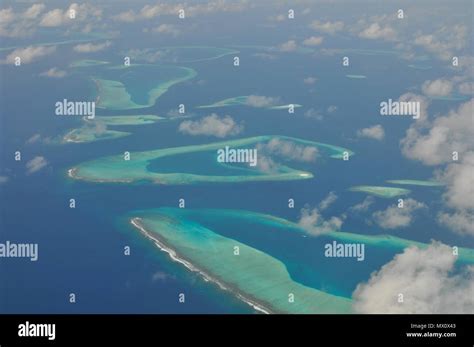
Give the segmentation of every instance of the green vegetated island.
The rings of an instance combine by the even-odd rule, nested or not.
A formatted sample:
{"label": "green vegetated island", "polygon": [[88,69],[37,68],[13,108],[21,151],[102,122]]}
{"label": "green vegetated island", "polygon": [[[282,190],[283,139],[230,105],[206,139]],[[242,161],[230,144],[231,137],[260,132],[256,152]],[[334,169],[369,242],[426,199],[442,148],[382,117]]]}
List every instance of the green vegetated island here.
{"label": "green vegetated island", "polygon": [[[71,178],[95,182],[126,183],[145,181],[160,184],[193,184],[207,182],[237,182],[260,181],[277,181],[307,179],[314,177],[311,172],[300,170],[281,164],[269,171],[262,169],[258,166],[252,167],[247,164],[230,164],[226,162],[222,163],[217,161],[217,150],[226,148],[241,149],[249,149],[254,148],[258,145],[264,145],[273,140],[277,140],[289,142],[295,145],[315,147],[319,152],[334,159],[342,159],[346,151],[349,156],[355,154],[351,151],[341,147],[289,137],[267,135],[212,143],[208,144],[177,147],[130,153],[130,160],[124,160],[124,154],[105,157],[82,163],[68,170],[68,174]],[[277,158],[282,161],[291,162],[291,159]]]}
{"label": "green vegetated island", "polygon": [[[232,219],[232,221],[251,221],[258,233],[258,225],[264,225],[287,230],[291,232],[306,233],[298,224],[273,216],[244,210],[204,209],[195,210],[171,208],[160,208],[151,210],[133,211],[127,218],[133,226],[154,242],[158,247],[169,254],[171,258],[185,266],[190,270],[198,273],[207,280],[215,283],[221,288],[230,292],[259,311],[270,313],[352,313],[352,302],[350,298],[334,295],[318,289],[302,285],[292,279],[284,263],[266,253],[235,240],[221,235],[196,220],[195,216],[199,215],[201,220],[209,220],[213,218]],[[324,235],[330,238],[346,242],[362,242],[370,246],[384,248],[391,252],[398,253],[411,246],[426,248],[428,244],[386,235],[365,235],[336,231]],[[474,249],[459,248],[458,262],[469,264],[474,263]],[[235,246],[239,246],[239,256],[234,255],[233,251]],[[294,297],[294,303],[288,300],[290,292]]]}
{"label": "green vegetated island", "polygon": [[301,104],[297,104],[275,105],[266,105],[258,106],[258,104],[252,103],[248,99],[252,96],[236,96],[238,97],[233,97],[221,100],[211,104],[198,106],[197,108],[203,109],[206,108],[216,108],[220,107],[239,106],[246,106],[258,108],[275,109],[273,110],[285,109],[289,109],[290,106],[293,105],[294,108],[299,108],[303,106]]}
{"label": "green vegetated island", "polygon": [[108,127],[144,125],[160,122],[166,122],[188,118],[188,116],[178,116],[168,117],[147,114],[143,115],[128,115],[106,116],[97,116],[93,119],[87,119],[87,117],[83,118],[84,124],[82,127],[76,128],[69,131],[62,137],[62,143],[84,143],[91,142],[114,139],[131,135],[131,133],[129,132],[114,130],[109,129]]}
{"label": "green vegetated island", "polygon": [[359,186],[352,187],[348,190],[355,192],[361,192],[376,196],[382,198],[393,198],[399,196],[408,195],[411,191],[407,189],[394,187],[376,186],[363,185]]}
{"label": "green vegetated island", "polygon": [[86,143],[107,140],[115,139],[128,136],[132,133],[126,132],[107,129],[101,129],[97,127],[91,126],[84,126],[82,127],[73,129],[67,132],[63,137],[61,143]]}

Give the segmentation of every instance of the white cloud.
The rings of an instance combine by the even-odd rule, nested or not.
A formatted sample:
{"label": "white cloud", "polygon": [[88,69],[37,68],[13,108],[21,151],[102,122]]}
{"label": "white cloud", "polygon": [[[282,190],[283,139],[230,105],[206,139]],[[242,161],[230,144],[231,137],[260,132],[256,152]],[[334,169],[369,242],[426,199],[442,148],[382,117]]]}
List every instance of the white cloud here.
{"label": "white cloud", "polygon": [[31,174],[36,172],[42,169],[47,166],[48,163],[44,157],[40,156],[36,156],[36,157],[26,163],[27,173],[27,174]]}
{"label": "white cloud", "polygon": [[417,201],[413,199],[409,198],[404,200],[404,208],[399,208],[396,204],[390,206],[385,210],[376,212],[372,215],[376,223],[381,227],[385,229],[392,229],[403,228],[408,227],[411,223],[413,219],[413,213],[418,210],[426,207],[426,205]]}
{"label": "white cloud", "polygon": [[319,203],[318,207],[320,211],[324,211],[325,210],[333,204],[338,198],[338,196],[332,191]]}
{"label": "white cloud", "polygon": [[67,75],[66,71],[58,69],[59,68],[54,67],[50,69],[41,73],[40,72],[40,76],[45,77],[58,78],[62,78],[66,76]]}
{"label": "white cloud", "polygon": [[268,173],[273,173],[278,172],[279,165],[271,158],[260,153],[258,155],[257,168],[261,171]]}
{"label": "white cloud", "polygon": [[33,135],[26,141],[26,144],[31,144],[36,143],[41,140],[41,135],[38,133]]}
{"label": "white cloud", "polygon": [[442,60],[451,60],[455,53],[466,47],[469,37],[469,29],[464,25],[458,24],[456,25],[451,25],[442,27],[432,34],[425,34],[417,33],[413,39],[414,44],[425,48],[426,50],[435,54]]}
{"label": "white cloud", "polygon": [[474,210],[474,151],[467,152],[469,153],[464,154],[461,161],[449,164],[443,172],[437,176],[437,179],[446,184],[447,190],[445,197],[449,206],[454,208],[465,209],[470,209]]}
{"label": "white cloud", "polygon": [[292,52],[296,50],[298,48],[295,40],[290,40],[282,44],[278,47],[279,51],[284,52]]}
{"label": "white cloud", "polygon": [[3,184],[5,183],[10,179],[6,176],[0,176],[0,184]]}
{"label": "white cloud", "polygon": [[463,82],[465,83],[461,83],[458,87],[458,89],[461,94],[469,95],[473,95],[474,91],[474,83],[472,82]]}
{"label": "white cloud", "polygon": [[[27,8],[22,12],[15,13],[11,8],[0,10],[0,36],[10,37],[14,38],[31,36],[36,32],[39,27],[57,27],[67,25],[72,29],[79,31],[81,26],[85,26],[83,31],[88,31],[92,30],[92,25],[101,23],[102,29],[104,25],[101,21],[102,9],[89,4],[83,4],[79,5],[74,3],[66,9],[54,8],[44,14],[45,4],[34,4]],[[74,19],[70,18],[71,9],[75,11],[76,16]]]}
{"label": "white cloud", "polygon": [[311,109],[306,110],[304,114],[305,117],[313,119],[320,121],[324,118],[320,111],[314,108],[309,108]]}
{"label": "white cloud", "polygon": [[338,217],[334,216],[327,220],[324,219],[317,207],[312,209],[307,206],[300,210],[300,216],[298,222],[299,226],[303,229],[308,233],[312,235],[319,235],[324,234],[335,231],[339,231],[345,219],[345,215]]}
{"label": "white cloud", "polygon": [[416,102],[420,104],[420,116],[417,120],[416,118],[416,123],[421,123],[425,122],[428,118],[428,107],[430,103],[429,99],[421,95],[415,94],[410,92],[404,94],[399,97],[398,101],[403,102]]}
{"label": "white cloud", "polygon": [[73,47],[74,51],[78,52],[79,53],[91,53],[101,51],[111,46],[111,42],[110,41],[106,41],[103,43],[96,44],[90,43],[80,44]]}
{"label": "white cloud", "polygon": [[[438,222],[461,234],[474,235],[474,177],[474,125],[472,113],[474,105],[474,98],[458,106],[458,110],[450,110],[447,115],[436,117],[431,123],[427,120],[420,124],[414,123],[407,131],[405,138],[401,140],[402,153],[408,158],[420,161],[426,165],[439,165],[448,164],[443,168],[439,168],[436,173],[437,179],[445,184],[444,200],[446,204],[446,208],[438,213]],[[453,161],[453,151],[460,155],[457,161]]]}
{"label": "white cloud", "polygon": [[286,20],[287,18],[288,17],[282,14],[280,14],[275,16],[270,17],[271,22],[272,21],[281,22]]}
{"label": "white cloud", "polygon": [[377,140],[383,140],[385,136],[384,128],[379,124],[380,125],[375,125],[371,127],[365,128],[358,130],[357,135],[360,137],[364,137]]}
{"label": "white cloud", "polygon": [[63,10],[59,9],[55,9],[46,13],[43,17],[40,23],[40,26],[49,27],[54,27],[62,25],[68,20],[71,21],[72,19],[68,17],[67,13],[64,13]]}
{"label": "white cloud", "polygon": [[458,233],[474,236],[474,150],[463,154],[461,161],[451,163],[442,171],[437,174],[437,179],[445,183],[446,191],[443,196],[447,206],[454,211],[443,211],[438,214],[438,221]]}
{"label": "white cloud", "polygon": [[474,236],[474,214],[472,210],[460,210],[453,212],[440,212],[437,217],[439,223],[446,226],[452,230],[460,234]]}
{"label": "white cloud", "polygon": [[372,196],[367,196],[362,202],[355,205],[350,208],[351,211],[356,212],[366,212],[375,201],[374,197]]}
{"label": "white cloud", "polygon": [[30,63],[35,61],[47,55],[51,54],[56,51],[56,46],[28,46],[28,47],[16,49],[9,54],[1,63],[8,64],[14,64],[16,57],[20,57],[22,64],[26,63]]}
{"label": "white cloud", "polygon": [[304,78],[303,82],[306,84],[307,84],[311,85],[316,83],[317,79],[317,78],[309,76],[309,77]]}
{"label": "white cloud", "polygon": [[203,14],[226,12],[238,12],[247,8],[251,2],[247,1],[243,1],[235,2],[223,0],[217,0],[213,1],[210,1],[206,3],[199,3],[183,5],[184,4],[161,3],[154,5],[145,5],[140,11],[136,12],[132,10],[125,11],[113,16],[114,21],[129,22],[127,23],[143,20],[151,20],[157,17],[166,15],[173,16],[178,16],[179,10],[184,9],[186,17],[192,17]]}
{"label": "white cloud", "polygon": [[229,136],[236,135],[243,131],[243,125],[236,123],[233,118],[228,115],[221,117],[214,113],[201,119],[196,121],[187,120],[182,122],[179,126],[179,131],[186,134],[193,135],[198,135],[213,136],[223,138]]}
{"label": "white cloud", "polygon": [[[355,312],[360,313],[420,314],[474,313],[474,266],[465,267],[463,273],[453,274],[456,259],[451,248],[441,243],[436,242],[429,245],[425,250],[413,246],[405,249],[403,253],[395,256],[393,260],[386,264],[378,271],[373,273],[368,282],[359,284],[353,294],[353,305]],[[403,303],[398,302],[399,294],[403,294]]]}
{"label": "white cloud", "polygon": [[153,282],[157,282],[166,281],[170,279],[174,279],[174,276],[173,276],[162,271],[158,271],[154,273],[153,272],[152,279]]}
{"label": "white cloud", "polygon": [[258,151],[270,155],[274,155],[290,160],[305,162],[314,162],[317,158],[318,154],[318,150],[316,147],[299,145],[292,142],[274,138],[264,144],[258,144],[257,147]]}
{"label": "white cloud", "polygon": [[38,16],[44,6],[45,5],[33,5],[28,8],[22,13],[15,13],[11,7],[4,9],[0,10],[0,36],[11,37],[16,38],[21,37],[25,37],[31,35],[34,31],[35,22],[34,20],[36,16]]}
{"label": "white cloud", "polygon": [[25,10],[25,11],[23,14],[24,18],[29,19],[34,19],[38,17],[42,12],[44,10],[45,6],[44,4],[33,4],[32,6]]}
{"label": "white cloud", "polygon": [[408,129],[406,135],[401,141],[402,151],[404,155],[411,159],[419,160],[427,165],[438,165],[444,163],[452,162],[452,152],[456,151],[460,153],[465,153],[474,148],[474,123],[472,120],[472,112],[474,104],[474,99],[471,100],[460,105],[458,110],[452,110],[445,116],[439,116],[431,123],[426,123],[424,127],[420,127],[415,123]]}
{"label": "white cloud", "polygon": [[330,34],[335,34],[335,33],[344,29],[344,23],[341,21],[330,22],[330,21],[326,22],[322,22],[315,20],[310,24],[310,28],[311,28],[318,31],[324,32]]}
{"label": "white cloud", "polygon": [[313,36],[308,38],[303,41],[303,44],[307,46],[315,46],[320,45],[323,41],[323,37],[319,36]]}
{"label": "white cloud", "polygon": [[0,10],[0,24],[3,25],[10,23],[15,19],[15,14],[12,8],[10,6],[9,8],[5,8]]}
{"label": "white cloud", "polygon": [[446,96],[450,95],[453,89],[453,84],[451,81],[444,79],[438,79],[431,81],[432,80],[425,81],[422,86],[422,92],[426,95],[432,97],[439,97]]}
{"label": "white cloud", "polygon": [[112,17],[113,20],[120,22],[131,23],[138,19],[139,18],[136,13],[132,10],[127,10],[129,11],[122,12]]}
{"label": "white cloud", "polygon": [[255,95],[252,95],[248,96],[245,102],[246,105],[253,107],[259,108],[275,106],[279,101],[279,98],[275,97],[271,97]]}
{"label": "white cloud", "polygon": [[363,30],[359,33],[359,37],[367,39],[381,39],[390,41],[395,39],[396,37],[396,33],[394,29],[389,26],[382,27],[379,23],[372,23],[372,24]]}
{"label": "white cloud", "polygon": [[[43,15],[40,22],[39,21],[39,26],[48,27],[57,27],[65,25],[72,25],[85,22],[100,21],[102,17],[102,10],[98,7],[85,3],[81,4],[73,3],[68,8],[63,10],[58,8],[50,10]],[[71,18],[71,13],[74,13],[74,18]]]}
{"label": "white cloud", "polygon": [[332,113],[336,111],[338,108],[338,107],[334,105],[330,105],[327,109],[328,114],[329,113]]}
{"label": "white cloud", "polygon": [[177,36],[180,32],[176,27],[175,25],[167,24],[162,24],[157,27],[152,29],[153,32],[164,34],[171,34],[169,35]]}

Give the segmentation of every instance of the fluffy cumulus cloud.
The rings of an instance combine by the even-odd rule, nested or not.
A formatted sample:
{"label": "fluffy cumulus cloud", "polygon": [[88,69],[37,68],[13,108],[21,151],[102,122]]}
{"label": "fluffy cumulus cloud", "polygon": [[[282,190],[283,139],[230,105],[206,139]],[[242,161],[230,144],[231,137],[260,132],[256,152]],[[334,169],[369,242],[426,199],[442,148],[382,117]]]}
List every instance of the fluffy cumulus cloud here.
{"label": "fluffy cumulus cloud", "polygon": [[30,19],[34,19],[38,17],[43,11],[45,9],[45,5],[43,4],[33,4],[31,7],[27,8],[23,14],[24,18]]}
{"label": "fluffy cumulus cloud", "polygon": [[317,78],[309,76],[309,77],[304,78],[303,82],[306,84],[307,84],[311,85],[316,83],[317,79]]}
{"label": "fluffy cumulus cloud", "polygon": [[243,125],[236,123],[233,118],[228,115],[221,117],[214,113],[199,120],[194,121],[188,120],[182,122],[179,126],[179,131],[186,134],[193,135],[198,135],[213,136],[217,137],[222,138],[229,136],[236,135],[243,131]]}
{"label": "fluffy cumulus cloud", "polygon": [[82,4],[73,3],[66,9],[62,9],[58,8],[50,10],[43,15],[39,24],[40,26],[47,27],[57,27],[67,25],[72,25],[85,22],[100,21],[102,17],[102,10],[100,8],[86,3]]}
{"label": "fluffy cumulus cloud", "polygon": [[334,34],[344,29],[344,23],[341,21],[337,21],[331,22],[329,21],[325,22],[321,22],[317,20],[315,20],[310,24],[310,28],[314,29],[314,30],[330,34]]}
{"label": "fluffy cumulus cloud", "polygon": [[396,37],[396,33],[394,29],[389,26],[383,26],[378,23],[373,23],[367,27],[359,33],[359,37],[367,39],[380,39],[390,41],[395,39]]}
{"label": "fluffy cumulus cloud", "polygon": [[[21,12],[15,12],[12,8],[0,9],[0,36],[16,38],[32,36],[40,27],[55,27],[66,26],[77,31],[90,32],[95,25],[103,27],[102,18],[102,11],[100,8],[90,4],[81,4],[73,3],[67,8],[49,8],[48,10],[44,4],[34,4],[27,8]],[[74,18],[71,18],[71,14],[74,14]]]}
{"label": "fluffy cumulus cloud", "polygon": [[278,50],[282,52],[291,52],[296,51],[298,47],[296,41],[294,40],[290,40],[286,42],[285,42],[278,46]]}
{"label": "fluffy cumulus cloud", "polygon": [[453,89],[453,82],[449,80],[445,79],[438,79],[434,80],[429,80],[424,82],[422,86],[422,90],[423,94],[424,94],[431,97],[441,97],[450,95]]}
{"label": "fluffy cumulus cloud", "polygon": [[474,123],[472,119],[472,112],[474,104],[474,99],[460,105],[458,109],[450,111],[447,115],[437,117],[432,123],[426,122],[422,127],[415,123],[408,129],[405,137],[401,140],[402,152],[407,158],[418,160],[427,165],[436,165],[451,162],[453,150],[459,153],[465,153],[474,148]]}
{"label": "fluffy cumulus cloud", "polygon": [[416,123],[421,123],[425,122],[428,118],[428,107],[430,103],[429,99],[421,95],[420,95],[413,93],[409,92],[400,96],[398,100],[400,102],[415,102],[420,104],[420,114],[418,119],[416,119]]}
{"label": "fluffy cumulus cloud", "polygon": [[279,102],[279,98],[275,97],[262,96],[258,95],[251,95],[246,98],[245,104],[248,106],[259,108],[269,107],[274,106]]}
{"label": "fluffy cumulus cloud", "polygon": [[35,30],[36,20],[43,11],[46,5],[42,4],[33,4],[22,12],[14,12],[11,7],[0,10],[0,36],[11,37],[23,37],[31,35]]}
{"label": "fluffy cumulus cloud", "polygon": [[48,163],[46,159],[42,156],[36,156],[36,157],[26,163],[27,173],[27,174],[31,174],[37,172],[46,167]]}
{"label": "fluffy cumulus cloud", "polygon": [[387,209],[373,213],[373,218],[376,223],[381,227],[385,229],[392,229],[403,228],[407,227],[412,223],[414,216],[414,212],[420,209],[426,208],[426,205],[410,198],[405,200],[404,199],[403,208],[399,207],[396,205],[390,205]]}
{"label": "fluffy cumulus cloud", "polygon": [[38,133],[33,135],[26,141],[26,144],[33,144],[39,142],[41,139],[41,134]]}
{"label": "fluffy cumulus cloud", "polygon": [[358,130],[357,135],[360,137],[364,137],[376,140],[383,140],[385,136],[385,132],[383,127],[379,124],[380,125],[375,125],[371,127],[365,128]]}
{"label": "fluffy cumulus cloud", "polygon": [[151,20],[160,16],[178,16],[180,10],[184,8],[186,17],[192,17],[203,14],[230,12],[239,12],[249,7],[250,1],[245,0],[236,2],[228,0],[212,0],[206,3],[200,3],[188,4],[185,6],[182,4],[164,3],[160,3],[153,5],[146,5],[138,11],[128,10],[117,14],[112,17],[116,21],[129,23],[144,20]]}
{"label": "fluffy cumulus cloud", "polygon": [[443,211],[438,214],[438,221],[442,224],[447,226],[456,232],[469,235],[474,236],[474,151],[470,151],[464,155],[461,161],[449,164],[444,170],[438,173],[438,180],[444,182],[446,186],[444,197],[449,210]]}
{"label": "fluffy cumulus cloud", "polygon": [[[378,271],[373,273],[368,282],[359,284],[353,294],[353,300],[354,310],[358,313],[429,314],[462,313],[474,313],[474,266],[465,267],[459,274],[453,274],[456,258],[451,247],[440,243],[433,243],[424,250],[413,246],[405,249],[403,253],[396,255],[393,260],[386,264]],[[400,294],[403,294],[403,302],[399,302]]]}
{"label": "fluffy cumulus cloud", "polygon": [[314,119],[320,121],[321,121],[324,119],[323,115],[320,110],[314,108],[310,108],[304,112],[304,116],[307,118]]}
{"label": "fluffy cumulus cloud", "polygon": [[459,83],[458,89],[459,93],[467,95],[473,95],[474,91],[474,82],[464,82],[460,84]]}
{"label": "fluffy cumulus cloud", "polygon": [[170,24],[162,24],[152,29],[152,33],[153,32],[161,34],[167,34],[171,35],[176,36],[180,33],[179,29],[174,25]]}
{"label": "fluffy cumulus cloud", "polygon": [[330,207],[338,198],[338,196],[332,191],[319,203],[318,207],[320,211],[323,211]]}
{"label": "fluffy cumulus cloud", "polygon": [[56,51],[56,46],[28,46],[28,47],[16,49],[6,56],[2,63],[7,64],[14,64],[17,56],[21,59],[21,64],[27,63],[31,63],[41,58],[51,54]]}
{"label": "fluffy cumulus cloud", "polygon": [[292,142],[274,138],[264,144],[257,145],[258,151],[264,155],[271,156],[275,156],[290,160],[304,162],[314,162],[318,155],[318,151],[316,147],[310,146],[299,145]]}
{"label": "fluffy cumulus cloud", "polygon": [[369,210],[369,209],[375,201],[374,197],[372,196],[367,196],[363,201],[351,207],[350,210],[352,212],[358,213],[359,212],[365,212]]}
{"label": "fluffy cumulus cloud", "polygon": [[301,208],[298,224],[301,228],[305,230],[308,234],[313,235],[319,235],[324,234],[335,231],[339,231],[345,219],[345,214],[339,217],[335,216],[325,220],[321,213],[319,208],[311,208],[307,206],[302,209]]}
{"label": "fluffy cumulus cloud", "polygon": [[438,215],[438,222],[442,225],[444,225],[449,228],[455,232],[460,234],[474,236],[474,210],[466,210],[462,209],[454,212],[448,211],[440,212]]}
{"label": "fluffy cumulus cloud", "polygon": [[101,51],[111,46],[111,42],[109,41],[104,41],[106,42],[95,44],[91,43],[79,44],[73,47],[74,51],[78,52],[79,53],[92,53],[96,52]]}
{"label": "fluffy cumulus cloud", "polygon": [[54,67],[50,69],[39,74],[43,77],[58,78],[62,78],[66,76],[67,75],[66,71],[58,69],[59,68]]}
{"label": "fluffy cumulus cloud", "polygon": [[[474,127],[473,116],[474,98],[443,115],[438,116],[432,121],[426,120],[422,122],[412,124],[401,142],[402,152],[408,158],[419,161],[426,165],[437,166],[436,175],[438,180],[444,183],[445,187],[444,199],[445,203],[444,209],[438,213],[437,219],[439,223],[461,234],[474,236],[474,177]],[[456,161],[453,156],[453,152],[458,152],[458,157]]]}
{"label": "fluffy cumulus cloud", "polygon": [[414,44],[423,48],[439,57],[441,59],[446,60],[450,60],[456,53],[465,48],[468,43],[469,37],[469,31],[468,27],[462,24],[457,24],[455,25],[443,26],[433,33],[429,34],[417,33],[413,40]]}
{"label": "fluffy cumulus cloud", "polygon": [[462,161],[450,163],[443,172],[438,175],[438,180],[445,183],[448,190],[445,197],[449,206],[462,209],[474,209],[474,150],[465,154]]}
{"label": "fluffy cumulus cloud", "polygon": [[319,36],[313,36],[308,38],[303,41],[303,44],[307,46],[316,46],[320,45],[323,41],[323,37]]}
{"label": "fluffy cumulus cloud", "polygon": [[[309,108],[304,112],[304,116],[307,118],[313,119],[318,121],[322,121],[324,118],[324,114],[323,116],[324,111],[320,109],[313,108]],[[334,105],[329,105],[331,106],[327,107],[326,112],[328,114],[335,113],[333,112],[337,111],[338,107]]]}

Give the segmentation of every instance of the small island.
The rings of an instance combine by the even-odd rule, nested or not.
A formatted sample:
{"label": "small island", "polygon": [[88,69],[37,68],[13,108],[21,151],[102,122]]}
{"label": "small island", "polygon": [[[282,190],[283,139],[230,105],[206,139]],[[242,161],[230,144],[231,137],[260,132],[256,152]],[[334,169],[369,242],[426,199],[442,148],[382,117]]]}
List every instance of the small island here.
{"label": "small island", "polygon": [[348,190],[355,192],[361,192],[376,196],[382,198],[395,198],[393,197],[408,195],[410,192],[410,190],[402,188],[391,187],[379,186],[373,186],[364,185],[352,187]]}

